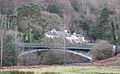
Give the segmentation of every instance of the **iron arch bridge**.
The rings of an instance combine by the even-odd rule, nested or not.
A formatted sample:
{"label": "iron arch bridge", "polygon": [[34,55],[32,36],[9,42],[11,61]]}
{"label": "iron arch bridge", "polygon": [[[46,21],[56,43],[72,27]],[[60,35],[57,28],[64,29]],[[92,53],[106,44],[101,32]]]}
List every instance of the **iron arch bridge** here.
{"label": "iron arch bridge", "polygon": [[[79,51],[66,50],[56,49],[55,50],[56,50],[68,52],[74,54],[85,58],[89,60],[92,60],[92,57],[89,52]],[[40,51],[38,52],[46,51],[50,51],[51,49],[35,49],[37,50],[32,50],[24,52],[18,55],[20,56],[17,57],[20,57],[26,54],[31,53],[37,52]],[[52,49],[53,50],[55,49]]]}
{"label": "iron arch bridge", "polygon": [[28,48],[33,49],[65,49],[63,48],[68,49],[73,49],[77,50],[75,49],[79,50],[83,50],[81,49],[87,50],[91,50],[91,49],[93,45],[94,44],[82,44],[84,45],[78,44],[71,44],[73,43],[69,44],[67,44],[66,43],[65,48],[63,44],[56,44],[42,43],[24,43],[23,45],[24,49],[30,49]]}
{"label": "iron arch bridge", "polygon": [[[20,57],[26,54],[35,52],[40,51],[40,52],[45,51],[49,51],[53,49],[54,50],[58,50],[68,52],[76,55],[81,56],[89,60],[93,60],[91,54],[90,53],[91,47],[92,49],[93,44],[87,44],[83,45],[77,44],[66,44],[66,45],[64,48],[63,45],[58,44],[60,45],[50,44],[45,44],[37,43],[39,44],[33,43],[29,44],[31,43],[25,43],[23,44],[24,50],[31,49],[31,50],[23,52],[24,53],[19,54],[19,58]],[[62,49],[66,48],[65,49],[65,50]]]}

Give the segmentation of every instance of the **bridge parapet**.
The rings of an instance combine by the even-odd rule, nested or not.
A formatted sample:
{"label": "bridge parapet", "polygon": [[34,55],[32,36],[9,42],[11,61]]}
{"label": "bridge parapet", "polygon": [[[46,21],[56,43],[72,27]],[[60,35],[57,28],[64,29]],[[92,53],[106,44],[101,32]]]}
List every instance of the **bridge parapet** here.
{"label": "bridge parapet", "polygon": [[[34,49],[38,48],[38,49],[42,48],[43,50],[43,48],[54,49],[63,49],[65,47],[61,44],[57,45],[58,44],[51,44],[45,43],[47,44],[43,43],[30,43],[32,44],[28,43],[24,43],[23,46],[25,48],[36,48]],[[90,50],[91,49],[93,45],[91,44],[83,44],[85,45],[77,44],[66,44],[65,48],[68,49],[83,49]]]}

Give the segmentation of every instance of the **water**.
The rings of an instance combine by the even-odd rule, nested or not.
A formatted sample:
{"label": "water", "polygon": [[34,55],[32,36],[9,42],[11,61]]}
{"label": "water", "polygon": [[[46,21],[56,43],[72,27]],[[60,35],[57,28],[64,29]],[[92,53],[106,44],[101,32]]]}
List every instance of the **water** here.
{"label": "water", "polygon": [[73,65],[71,66],[77,66],[84,65],[91,64],[91,61],[82,61],[80,62],[73,62],[65,64],[68,66],[71,65],[69,66]]}
{"label": "water", "polygon": [[[4,72],[0,72],[0,74],[36,74],[33,72],[26,72],[14,71],[2,71]],[[39,73],[42,74],[62,74],[58,72],[42,72],[44,73]]]}
{"label": "water", "polygon": [[14,71],[2,71],[4,72],[0,72],[0,74],[34,74],[34,72],[26,72]]}

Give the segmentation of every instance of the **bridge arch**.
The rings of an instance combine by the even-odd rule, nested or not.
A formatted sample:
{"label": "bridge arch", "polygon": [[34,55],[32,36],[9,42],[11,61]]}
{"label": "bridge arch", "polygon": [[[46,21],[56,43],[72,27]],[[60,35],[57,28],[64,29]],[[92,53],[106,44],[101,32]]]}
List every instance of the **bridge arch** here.
{"label": "bridge arch", "polygon": [[[79,52],[70,50],[66,50],[56,49],[52,49],[54,50],[58,50],[67,52],[80,56],[85,58],[89,60],[92,60],[92,56],[85,54],[87,53]],[[51,51],[51,49],[38,49],[34,50],[28,51],[22,53],[17,56],[20,57],[26,54],[35,52],[40,51],[40,52],[45,51]]]}

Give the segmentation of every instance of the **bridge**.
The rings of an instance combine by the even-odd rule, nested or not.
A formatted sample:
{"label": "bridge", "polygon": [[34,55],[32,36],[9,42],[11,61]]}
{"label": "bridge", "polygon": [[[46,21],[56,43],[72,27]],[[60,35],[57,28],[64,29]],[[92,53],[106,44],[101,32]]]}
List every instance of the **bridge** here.
{"label": "bridge", "polygon": [[[28,48],[35,49],[64,49],[64,45],[62,44],[56,44],[42,43],[24,43],[23,46],[25,49],[30,49]],[[91,49],[93,45],[94,44],[82,44],[84,45],[78,44],[74,44],[70,43],[72,44],[67,44],[65,45],[65,49],[68,49],[77,50],[75,49],[80,50],[80,49],[83,50],[81,49],[87,50],[91,50]]]}
{"label": "bridge", "polygon": [[[20,54],[19,57],[26,54],[35,52],[40,51],[40,52],[43,51],[49,51],[53,49],[54,50],[58,50],[68,52],[76,55],[81,56],[89,60],[92,60],[92,56],[90,55],[90,51],[93,45],[94,44],[82,44],[84,45],[78,44],[66,44],[65,47],[61,44],[62,45],[58,44],[59,45],[55,44],[51,44],[39,43],[30,43],[32,44],[28,43],[24,43],[23,46],[25,50],[28,49],[32,49],[29,51],[27,51]],[[65,50],[62,49],[66,48],[65,49]]]}

